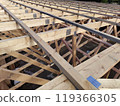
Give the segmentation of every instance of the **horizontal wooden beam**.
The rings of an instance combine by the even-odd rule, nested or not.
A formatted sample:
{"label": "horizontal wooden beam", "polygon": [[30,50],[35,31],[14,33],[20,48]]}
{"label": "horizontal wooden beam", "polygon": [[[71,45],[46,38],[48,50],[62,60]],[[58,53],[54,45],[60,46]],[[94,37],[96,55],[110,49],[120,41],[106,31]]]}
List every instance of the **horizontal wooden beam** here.
{"label": "horizontal wooden beam", "polygon": [[120,79],[98,79],[98,80],[101,84],[100,88],[101,90],[104,89],[120,89]]}
{"label": "horizontal wooden beam", "polygon": [[[70,12],[75,12],[75,13],[85,14],[85,13],[89,13],[89,11],[87,10],[88,12],[80,11],[80,10],[83,10],[81,9],[79,10],[79,13],[78,10],[71,9],[68,6],[67,11],[70,11]],[[44,8],[51,10],[51,8],[48,8],[48,7],[52,7],[57,9],[66,10],[66,8],[60,7],[59,6],[54,6],[52,5],[50,6],[50,5],[45,5],[45,6],[48,6],[48,7],[44,7]],[[36,5],[33,4],[33,5],[30,4],[33,3],[33,1],[32,2],[31,1],[28,1],[31,2],[31,3],[28,3],[28,2],[23,2],[23,1],[16,1],[20,3],[24,3],[25,5],[32,6],[32,7],[36,7]],[[114,15],[112,13],[106,13],[106,14],[108,14],[108,15]],[[105,14],[105,12],[101,12],[101,13]],[[37,6],[42,8],[42,6]],[[95,12],[94,10],[93,12]],[[93,13],[94,15],[95,13]],[[36,3],[39,4],[39,3]],[[53,9],[53,10],[55,10]],[[35,2],[34,2],[35,3]],[[43,5],[43,4],[42,4]],[[40,9],[40,8],[39,9]],[[92,11],[92,10],[91,10]],[[92,13],[91,13],[92,14]]]}
{"label": "horizontal wooden beam", "polygon": [[[36,43],[30,38],[26,35],[27,36],[18,37],[4,40],[0,40],[0,54],[2,54],[17,50],[32,46],[36,45]],[[38,33],[39,36],[46,42],[51,41],[65,37],[69,36],[74,34],[74,31],[77,29],[74,27],[66,27],[68,28],[57,29],[50,31]],[[101,25],[101,22],[95,22],[93,23],[85,24],[85,26],[93,28],[93,29],[98,28],[105,26],[111,25],[107,23],[102,23]],[[84,30],[79,28],[77,31],[77,33],[81,33],[86,31]],[[67,35],[66,36],[66,31],[69,29],[71,29],[71,34]],[[112,18],[111,20],[113,20]]]}
{"label": "horizontal wooden beam", "polygon": [[[32,27],[44,25],[47,25],[46,20],[49,20],[49,24],[52,24],[53,23],[53,19],[54,18],[40,18],[42,19],[37,19],[23,20],[23,21],[28,27]],[[7,31],[12,30],[21,29],[21,27],[17,26],[15,22],[14,21],[11,21],[7,22],[0,22],[0,31]],[[78,17],[74,15],[72,16],[66,16],[60,17],[66,19],[67,19],[71,21],[79,20],[86,19],[88,18],[82,17]],[[56,23],[62,23],[62,21],[55,19],[54,23],[55,22]],[[114,22],[117,20],[115,19],[109,19],[109,21]],[[30,16],[25,15],[25,17],[23,14],[23,17],[28,18],[32,17]],[[17,14],[18,18],[22,18],[22,16],[18,15]],[[118,19],[117,22],[120,22],[120,19]],[[30,14],[31,13],[27,14],[30,15]],[[105,22],[102,23],[105,24]],[[4,18],[3,20],[5,20]],[[107,24],[109,24],[108,22]]]}
{"label": "horizontal wooden beam", "polygon": [[[12,9],[16,7],[11,7],[10,11],[16,15],[17,17],[18,15],[21,19],[23,17],[20,15],[24,14],[29,16],[30,13],[32,13],[36,14],[37,17],[35,18],[40,18],[40,13],[36,11],[31,12],[33,11],[30,9],[18,9],[20,8],[16,9]],[[50,11],[48,12],[54,15],[59,16],[69,15],[71,14],[65,13],[61,13],[63,12],[59,11],[53,10],[55,11]],[[0,10],[0,16],[2,16],[6,17],[4,16],[5,14],[6,13],[2,10]],[[49,17],[49,16],[42,14],[42,17]],[[47,10],[43,9],[42,10],[47,12]],[[1,20],[2,17],[0,17]],[[7,16],[7,15],[6,14],[6,16]],[[98,16],[98,15],[97,14],[97,16]],[[20,17],[20,16],[21,16],[22,17]]]}
{"label": "horizontal wooden beam", "polygon": [[[20,14],[25,13],[25,10],[11,10],[12,13]],[[2,10],[0,10],[0,15],[2,15],[6,13]]]}
{"label": "horizontal wooden beam", "polygon": [[49,56],[52,60],[66,76],[78,89],[92,89],[96,90],[97,88],[90,83],[90,82],[85,79],[84,78],[81,74],[78,74],[78,72],[63,58],[56,52],[55,53],[54,49],[50,46],[43,40],[32,30],[24,23],[20,20],[5,7],[1,4],[0,5],[4,10],[5,11],[16,21],[18,25],[19,25],[28,33],[29,37],[31,37],[37,44],[40,48],[44,50],[48,57]]}
{"label": "horizontal wooden beam", "polygon": [[[39,19],[35,19],[27,20],[23,20],[23,21],[28,27],[32,27],[44,25],[47,25],[48,23],[46,23],[46,20],[49,20],[49,25],[50,24],[54,23],[53,22],[53,18],[43,18]],[[12,30],[21,29],[21,27],[17,25],[15,21],[11,21],[7,22],[1,22],[0,25],[0,31],[7,31]],[[62,18],[68,19],[72,21],[75,21],[77,18],[77,16],[67,16]],[[55,23],[61,23],[63,22],[59,20],[55,20]]]}
{"label": "horizontal wooden beam", "polygon": [[[105,74],[114,66],[120,61],[120,44],[116,44],[112,46],[105,50],[93,57],[89,59],[77,66],[75,68],[78,72],[86,78],[90,77],[88,76],[92,76],[96,79],[97,79],[101,77]],[[49,89],[57,89],[61,90],[59,89],[63,90],[64,88],[64,87],[61,86],[65,86],[65,90],[66,89],[75,89],[73,85],[69,82],[69,84],[67,79],[64,75],[60,75],[62,76],[59,76],[48,83],[39,88],[38,89],[38,90]]]}

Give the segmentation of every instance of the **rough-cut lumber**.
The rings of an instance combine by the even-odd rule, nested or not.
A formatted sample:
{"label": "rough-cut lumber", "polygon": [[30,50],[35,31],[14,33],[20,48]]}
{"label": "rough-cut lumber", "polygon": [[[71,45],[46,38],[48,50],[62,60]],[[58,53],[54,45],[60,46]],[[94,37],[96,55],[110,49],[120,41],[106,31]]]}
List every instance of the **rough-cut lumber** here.
{"label": "rough-cut lumber", "polygon": [[[29,27],[33,27],[43,25],[47,25],[45,22],[45,20],[49,20],[49,24],[52,24],[53,20],[53,18],[44,18],[40,19],[35,19],[27,20],[23,20],[24,23]],[[16,25],[16,22],[14,21],[11,21],[7,22],[1,22],[0,25],[0,31],[6,31],[20,29],[21,27]],[[77,19],[75,17],[77,16],[67,16],[63,18],[67,19],[71,19],[69,20],[73,21]],[[63,21],[57,20],[55,20],[55,23],[60,23]]]}
{"label": "rough-cut lumber", "polygon": [[[37,12],[31,13],[29,9],[27,14],[26,12],[25,14],[25,10],[23,11],[24,10],[17,12],[16,9],[14,13],[18,18],[22,19],[31,18],[40,18],[40,13]],[[0,11],[0,20],[4,20],[5,21],[9,19],[9,16],[5,15],[4,11],[3,13],[2,11],[4,10]],[[59,11],[58,12],[54,11],[49,13],[57,16],[62,16],[63,15],[63,16],[67,14],[61,14],[63,13]],[[49,17],[49,16],[42,14],[42,17]],[[33,14],[37,15],[35,16],[37,17],[33,17]],[[95,17],[100,17],[98,15]],[[83,16],[83,18],[84,18],[84,17]],[[86,18],[85,17],[85,19],[86,19]]]}
{"label": "rough-cut lumber", "polygon": [[[69,8],[66,9],[66,8],[63,8],[63,7],[57,7],[57,6],[53,6],[52,4],[51,6],[48,5],[49,7],[52,7],[57,9],[57,8],[62,10],[66,10],[72,12],[83,14],[87,13],[87,12],[83,12],[83,11],[74,10]],[[34,3],[33,5],[31,5],[32,2],[31,3],[24,2],[24,4],[28,5],[28,6],[32,6],[33,7],[34,6],[35,7]],[[107,13],[108,15],[114,15],[112,13]],[[20,3],[23,3],[23,1],[16,1]],[[43,7],[45,8],[51,10],[51,8],[48,8],[48,7]],[[39,9],[40,9],[40,7],[42,8],[42,6],[39,6]],[[93,14],[91,13],[92,15],[94,15],[94,13]],[[88,12],[88,13],[90,13]],[[30,2],[30,1],[29,1]],[[37,3],[38,4],[38,3]],[[102,13],[102,12],[101,12]],[[104,12],[103,12],[104,13]]]}
{"label": "rough-cut lumber", "polygon": [[98,80],[101,84],[100,89],[120,89],[120,79],[98,79]]}
{"label": "rough-cut lumber", "polygon": [[16,52],[10,52],[9,54],[20,59],[32,64],[37,65],[35,66],[41,67],[41,68],[49,71],[56,74],[60,74],[60,72],[47,66],[47,65],[42,64],[39,62],[32,59],[21,54]]}
{"label": "rough-cut lumber", "polygon": [[[110,70],[111,69],[116,72],[117,76],[115,74],[114,78],[118,78],[119,74],[118,70],[114,70],[115,66],[120,60],[120,55],[119,50],[120,52],[119,44],[116,44],[108,49],[101,53],[96,56],[95,55],[100,51],[101,47],[107,47],[112,45],[111,42],[108,43],[109,40],[104,40],[99,34],[101,33],[96,33],[95,38],[93,33],[96,32],[96,30],[102,30],[102,32],[110,34],[118,37],[120,32],[117,25],[119,25],[120,19],[116,20],[109,17],[110,16],[106,17],[105,13],[113,16],[118,18],[118,14],[114,11],[110,12],[106,12],[107,9],[103,10],[103,12],[100,9],[98,14],[90,13],[95,11],[90,6],[90,10],[89,14],[85,14],[85,12],[77,10],[72,9],[53,6],[54,8],[48,8],[40,6],[32,5],[28,3],[23,3],[23,1],[18,1],[26,5],[30,5],[29,9],[24,7],[24,5],[19,5],[16,3],[13,4],[11,1],[5,0],[5,2],[2,1],[5,7],[9,7],[8,11],[4,12],[5,8],[1,5],[0,12],[0,23],[1,39],[0,43],[2,47],[0,48],[1,54],[7,53],[8,56],[16,57],[16,59],[10,61],[0,67],[1,72],[0,77],[0,81],[3,82],[7,79],[10,80],[14,80],[19,76],[30,78],[27,76],[23,76],[25,75],[19,72],[32,64],[41,68],[42,71],[50,71],[56,73],[57,70],[51,70],[53,69],[50,64],[52,61],[48,61],[43,58],[47,56],[51,58],[55,64],[56,63],[59,68],[69,79],[62,75],[53,80],[47,84],[43,83],[44,84],[36,83],[37,79],[34,79],[33,84],[37,84],[41,85],[46,84],[42,87],[39,88],[43,90],[45,86],[48,89],[76,89],[71,83],[68,79],[72,81],[80,90],[81,88],[88,89],[97,89],[86,80],[90,75],[97,79],[101,82],[100,89],[112,88],[112,84],[116,89],[119,88],[119,82],[116,86],[112,83],[117,83],[119,80],[110,80],[98,79],[99,78],[104,75],[104,77],[109,76]],[[66,22],[69,20],[79,22],[84,25],[80,27],[86,26],[90,28],[87,29],[93,28],[91,33],[82,29],[78,28],[77,35],[79,32],[79,37],[76,36],[78,41],[84,41],[84,38],[88,40],[84,42],[75,42],[75,40],[68,40],[69,44],[73,50],[72,52],[68,51],[63,57],[68,56],[67,62],[58,54],[61,47],[67,47],[63,42],[59,45],[59,40],[61,38],[65,39],[65,37],[70,36],[76,33],[76,28],[56,19],[59,19],[50,18],[52,13],[57,16],[67,19],[67,20],[62,19]],[[89,43],[95,43],[97,47],[96,46],[93,50],[87,51],[86,56],[80,57],[80,62],[78,57],[77,59],[76,53],[80,47],[88,44]],[[15,23],[17,22],[12,21],[11,17],[8,16],[7,12],[22,26],[22,28],[26,30],[29,34],[21,37],[16,36],[21,36],[24,32],[20,35],[15,32],[9,30],[22,29]],[[23,66],[16,70],[16,72],[5,69],[8,67],[14,71],[15,67],[12,69],[9,67],[20,60],[27,61],[27,64]],[[37,43],[41,49],[45,50],[40,55],[44,56],[40,58],[36,51],[32,55],[31,48],[23,49],[24,48],[36,45]],[[73,57],[73,65],[79,64],[74,60],[76,59],[79,63],[89,56],[91,57],[94,56],[94,58],[92,58],[79,65],[74,68],[68,64]],[[95,17],[101,18],[101,21],[94,18],[90,19],[78,16],[72,15],[75,14],[66,11],[78,12],[87,16]],[[25,82],[31,83],[31,81],[25,79],[21,80],[18,78],[18,80],[22,82],[10,89],[16,89],[23,85]],[[13,12],[17,17],[21,19],[26,19],[22,21],[27,23],[27,25],[37,32],[43,31],[43,32],[36,34],[31,30],[12,14]],[[51,13],[47,16],[37,12],[32,8],[30,9],[31,6],[40,10]],[[50,68],[48,68],[45,64],[43,65],[36,60],[38,59],[45,61],[49,64]],[[55,41],[55,49],[53,50],[44,42],[47,42],[51,45]],[[27,53],[23,55],[19,51],[15,52],[15,50],[18,50],[21,49]],[[35,61],[27,55],[31,55],[36,57]],[[4,54],[1,60],[7,58]],[[16,38],[9,39],[7,38],[13,37],[14,34]],[[71,29],[70,35],[66,33]],[[80,39],[81,32],[84,37]],[[55,8],[64,9],[59,11]],[[32,75],[32,77],[36,78],[37,74],[36,75]],[[35,50],[40,49],[35,46]],[[34,40],[28,37],[30,35]],[[48,31],[51,27],[52,31]],[[8,76],[3,74],[8,73]],[[100,13],[104,15],[97,15]],[[40,26],[42,25],[49,25],[47,26]],[[111,22],[107,22],[108,19]],[[4,22],[8,20],[10,22]],[[3,37],[2,34],[6,34]],[[6,35],[10,34],[9,37]],[[44,55],[45,51],[47,54]],[[12,13],[9,12],[10,9]],[[54,24],[54,22],[57,23],[58,24]],[[48,24],[53,24],[52,26]],[[63,26],[65,28],[60,28]],[[53,41],[49,43],[48,41]],[[77,46],[77,51],[75,50]],[[25,11],[28,10],[28,13]],[[84,52],[81,53],[84,55]],[[48,23],[48,19],[50,19],[49,21]],[[73,53],[73,55],[69,53]],[[105,84],[109,82],[109,84]],[[109,85],[110,83],[111,81],[111,85]],[[8,40],[2,40],[6,39]],[[34,41],[35,39],[36,43]],[[75,44],[78,43],[78,45]]]}
{"label": "rough-cut lumber", "polygon": [[13,71],[1,68],[0,69],[0,82],[4,80],[4,79],[8,79],[13,80],[25,82],[32,83],[40,85],[42,85],[48,82],[49,80],[44,79],[35,77],[25,74],[20,73]]}
{"label": "rough-cut lumber", "polygon": [[[27,20],[23,20],[24,23],[29,27],[33,27],[43,25],[48,25],[44,22],[47,20],[49,20],[49,24],[52,24],[53,20],[53,18],[43,18],[39,19],[35,19]],[[20,26],[16,26],[16,23],[14,21],[11,21],[7,22],[1,22],[0,25],[0,31],[6,31],[20,29],[22,28]],[[73,16],[66,16],[64,17],[60,17],[66,19],[67,19],[71,21],[79,20],[86,19],[88,18]],[[56,23],[62,23],[62,21],[56,19],[55,22]],[[109,19],[109,21],[113,22],[117,20],[115,19]],[[108,24],[109,26],[109,23],[102,22],[101,24]],[[117,22],[120,22],[120,19],[118,19]],[[20,17],[19,15],[18,17]],[[24,18],[24,15],[23,16]]]}
{"label": "rough-cut lumber", "polygon": [[[85,78],[89,77],[90,75],[97,79],[101,77],[106,73],[114,66],[120,61],[120,44],[115,44],[97,55],[91,58],[77,66],[75,68],[82,76],[83,74]],[[55,89],[53,88],[62,89],[60,88],[64,89],[65,88],[59,87],[61,88],[57,87],[58,85],[59,86],[60,83],[62,87],[62,83],[64,87],[65,85],[66,87],[66,88],[70,89],[75,89],[72,85],[71,83],[66,83],[68,82],[65,76],[63,75],[60,76],[54,79],[48,83],[39,88],[38,89],[38,90],[47,89]],[[70,87],[71,85],[71,88]]]}
{"label": "rough-cut lumber", "polygon": [[91,89],[96,90],[97,88],[95,87],[80,74],[63,58],[56,52],[55,53],[54,49],[51,48],[53,47],[51,47],[43,40],[32,30],[25,24],[20,20],[6,8],[1,4],[0,5],[5,11],[6,12],[17,22],[17,24],[21,26],[28,34],[37,44],[40,48],[42,48],[45,52],[52,60],[66,76],[78,89]]}
{"label": "rough-cut lumber", "polygon": [[[32,39],[27,36],[21,36],[23,37],[18,37],[5,40],[1,40],[0,43],[0,54],[2,54],[17,50],[32,46],[36,45],[36,44]],[[74,34],[74,31],[77,29],[74,27],[68,27],[66,28],[58,29],[50,31],[39,33],[37,34],[46,42],[58,39],[69,36]],[[101,22],[95,22],[93,23],[85,24],[85,26],[93,28],[93,29],[101,27],[110,25],[111,24],[105,23],[103,21],[102,25]],[[81,33],[85,32],[85,30],[78,28],[77,33]],[[71,29],[71,34],[67,35],[66,34],[67,29]],[[111,20],[113,20],[112,18]]]}

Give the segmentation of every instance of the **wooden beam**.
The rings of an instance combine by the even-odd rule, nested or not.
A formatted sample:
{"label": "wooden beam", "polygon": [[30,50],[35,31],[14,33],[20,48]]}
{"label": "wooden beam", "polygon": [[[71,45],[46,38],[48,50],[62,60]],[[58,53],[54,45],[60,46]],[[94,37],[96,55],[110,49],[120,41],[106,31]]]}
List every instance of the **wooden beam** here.
{"label": "wooden beam", "polygon": [[[80,11],[81,9],[79,11],[78,10],[73,10],[73,9],[71,9],[68,7],[68,8],[59,7],[59,6],[57,7],[58,6],[48,5],[49,7],[52,7],[57,9],[66,10],[71,12],[80,13],[80,14],[89,14],[89,11],[87,10],[88,12]],[[30,1],[29,2],[31,2],[31,3],[24,2],[24,4],[28,5],[28,6],[31,6],[36,8],[36,7],[40,7],[38,9],[40,9],[43,8],[43,6],[37,6],[33,4],[33,5],[31,4],[33,1],[32,2]],[[112,13],[107,13],[105,12],[107,15],[114,15]],[[51,10],[51,8],[48,8],[48,7],[44,7],[45,8],[49,10]],[[90,13],[93,16],[93,15],[97,15],[95,13]],[[16,1],[20,3],[23,3],[23,1]],[[99,17],[101,17],[100,15]],[[92,11],[95,12],[95,11]],[[103,14],[104,14],[104,11]],[[46,6],[46,4],[45,5]],[[53,10],[54,10],[54,9]],[[82,10],[83,10],[83,9]],[[102,13],[102,12],[101,12]]]}
{"label": "wooden beam", "polygon": [[[32,46],[36,45],[36,44],[32,39],[27,36],[21,36],[23,37],[18,37],[4,40],[0,40],[0,54],[2,54],[17,50]],[[50,31],[38,33],[39,36],[46,42],[62,38],[69,36],[74,34],[74,31],[76,31],[76,27],[68,27],[66,28],[58,29]],[[109,25],[108,23],[102,23],[101,25],[101,22],[94,22],[96,23],[85,24],[85,26],[90,27],[90,25],[93,29]],[[75,33],[79,34],[77,33],[81,33],[85,32],[85,30],[78,28],[77,32]],[[66,36],[66,31],[69,29],[71,29],[71,34],[67,35]]]}
{"label": "wooden beam", "polygon": [[[86,78],[90,77],[88,76],[92,76],[96,79],[97,79],[101,77],[105,74],[114,66],[120,61],[120,44],[116,44],[112,46],[105,50],[93,57],[87,60],[79,65],[75,67],[76,70]],[[75,89],[71,83],[68,83],[67,79],[64,75],[60,75],[62,76],[59,76],[48,83],[37,89],[40,90],[51,89],[55,89],[57,86],[57,89],[61,90],[59,89],[63,90],[64,88],[59,87],[58,88],[59,84],[66,86],[66,89]]]}
{"label": "wooden beam", "polygon": [[[53,18],[42,18],[40,19],[35,19],[27,20],[23,20],[24,23],[29,27],[33,27],[43,25],[47,25],[46,20],[49,20],[49,24],[52,24],[53,20]],[[16,25],[17,24],[13,21],[8,21],[10,22],[1,22],[0,25],[0,31],[5,31],[12,30],[21,29],[21,27]],[[77,18],[77,16],[67,16],[63,17],[60,17],[66,19],[67,19],[71,21],[74,21],[78,19],[78,20],[87,19],[87,18],[82,17],[84,18],[81,17]],[[103,23],[99,22],[100,26],[102,23],[102,25],[104,24],[111,25],[109,23],[101,22]],[[53,21],[56,23],[62,23],[62,21],[58,20]],[[117,19],[112,18],[114,19],[109,19],[109,21],[113,22]],[[120,19],[118,19],[117,21],[119,24],[120,20]]]}
{"label": "wooden beam", "polygon": [[[16,9],[14,13],[16,16],[17,17],[21,19],[27,19],[34,18],[32,19],[36,18],[40,18],[40,13],[36,12],[32,13],[31,12],[27,13],[26,14],[24,9],[24,11],[17,12]],[[3,12],[2,14],[3,9],[0,13],[0,21],[6,21],[10,20],[8,15],[7,15]],[[52,14],[58,16],[62,16],[62,14],[62,12],[49,12]],[[44,14],[42,14],[42,18],[48,17],[50,17]],[[36,16],[37,17],[34,17],[34,13]],[[67,17],[65,16],[63,16],[63,17]],[[82,18],[84,18],[83,16]],[[12,18],[11,20],[13,20]],[[75,16],[75,15],[74,14],[74,16]],[[70,17],[71,17],[71,16],[70,15]],[[86,18],[85,17],[85,19],[86,19]]]}
{"label": "wooden beam", "polygon": [[41,85],[45,85],[44,84],[49,82],[49,80],[44,79],[31,76],[26,74],[20,73],[13,71],[2,68],[0,68],[0,81],[1,81],[5,79],[15,80],[18,81],[30,83]]}
{"label": "wooden beam", "polygon": [[101,84],[100,88],[101,90],[104,89],[120,89],[120,79],[98,79],[98,80]]}
{"label": "wooden beam", "polygon": [[19,59],[23,60],[27,62],[35,65],[49,71],[56,74],[60,74],[60,72],[56,70],[45,65],[39,62],[28,57],[16,52],[10,52],[9,55],[13,56]]}
{"label": "wooden beam", "polygon": [[43,40],[32,30],[25,24],[20,20],[6,8],[0,4],[1,7],[14,19],[17,23],[19,25],[25,30],[32,39],[36,42],[39,47],[45,51],[45,52],[52,60],[66,76],[78,89],[92,89],[96,90],[97,88],[95,87],[80,74],[63,58],[56,52]]}
{"label": "wooden beam", "polygon": [[[23,21],[28,27],[32,27],[44,25],[47,25],[46,20],[49,20],[49,24],[52,24],[53,20],[53,18],[42,18],[40,19],[35,19],[27,20],[23,20]],[[16,22],[14,21],[10,21],[8,22],[1,22],[0,25],[0,31],[7,31],[12,30],[21,29],[21,27],[16,25]],[[76,16],[67,16],[62,18],[69,19],[72,21],[76,20],[76,17],[75,19]],[[63,22],[59,20],[55,20],[55,23],[61,23]]]}

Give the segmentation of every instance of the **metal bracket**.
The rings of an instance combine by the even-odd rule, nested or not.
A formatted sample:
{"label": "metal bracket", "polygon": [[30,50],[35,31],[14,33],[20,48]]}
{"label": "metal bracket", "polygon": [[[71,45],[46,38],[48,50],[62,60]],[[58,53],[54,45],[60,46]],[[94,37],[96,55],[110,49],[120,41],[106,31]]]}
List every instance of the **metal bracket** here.
{"label": "metal bracket", "polygon": [[66,35],[70,35],[71,33],[71,29],[67,29],[66,34]]}
{"label": "metal bracket", "polygon": [[25,10],[25,13],[28,13],[28,10]]}
{"label": "metal bracket", "polygon": [[34,18],[37,18],[37,14],[35,12],[33,15]]}
{"label": "metal bracket", "polygon": [[48,18],[47,20],[46,18],[45,23],[46,24],[48,25],[50,23]]}

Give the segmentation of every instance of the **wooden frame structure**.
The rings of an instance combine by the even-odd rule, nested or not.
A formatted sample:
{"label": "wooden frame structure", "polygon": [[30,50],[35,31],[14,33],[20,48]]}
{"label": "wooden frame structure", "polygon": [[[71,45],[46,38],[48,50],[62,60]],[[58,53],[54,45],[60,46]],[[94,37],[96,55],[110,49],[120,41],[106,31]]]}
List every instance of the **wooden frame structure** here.
{"label": "wooden frame structure", "polygon": [[[101,4],[95,3],[95,5],[88,2],[81,2],[69,1],[67,0],[63,2],[62,0],[55,1],[51,0],[16,0],[18,1],[10,0],[0,0],[1,5],[0,6],[0,58],[0,89],[11,89],[9,90],[18,89],[76,89],[76,87],[79,89],[119,89],[120,87],[119,77],[120,73],[120,38],[120,10],[119,6],[115,5],[110,5],[107,9],[105,4]],[[90,83],[87,79],[90,75],[102,84],[97,88]],[[13,82],[17,81],[17,84],[11,84],[12,80]],[[27,86],[33,86],[33,88],[27,88]],[[110,6],[114,7],[111,12]],[[31,38],[34,34],[34,39]]]}

